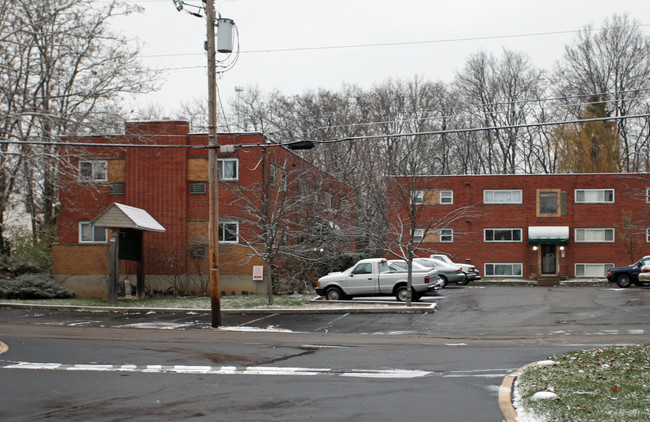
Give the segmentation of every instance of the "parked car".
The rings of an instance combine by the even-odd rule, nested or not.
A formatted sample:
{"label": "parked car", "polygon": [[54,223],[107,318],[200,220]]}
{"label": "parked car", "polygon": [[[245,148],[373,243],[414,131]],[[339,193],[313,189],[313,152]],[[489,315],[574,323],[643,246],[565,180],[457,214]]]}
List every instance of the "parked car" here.
{"label": "parked car", "polygon": [[426,258],[417,258],[413,261],[428,268],[434,268],[438,270],[438,276],[442,279],[445,287],[449,283],[455,283],[460,285],[464,285],[468,283],[467,278],[462,270],[459,266],[450,266],[443,262],[434,259]]}
{"label": "parked car", "polygon": [[633,284],[642,285],[650,285],[650,281],[645,281],[640,279],[639,275],[642,271],[642,267],[650,265],[650,256],[645,256],[633,264],[627,266],[611,268],[607,274],[607,280],[612,283],[616,282],[619,287],[625,288],[629,287]]}
{"label": "parked car", "polygon": [[[340,300],[347,299],[357,296],[367,296],[394,295],[398,301],[406,301],[408,292],[407,285],[408,273],[401,271],[391,271],[386,259],[379,258],[361,260],[348,269],[342,272],[335,272],[319,278],[316,289],[317,294],[329,300]],[[431,270],[427,272],[412,272],[412,293],[411,297],[413,301],[419,300],[423,294],[442,288],[442,284],[435,271]]]}
{"label": "parked car", "polygon": [[[431,291],[436,291],[444,287],[444,282],[438,275],[438,269],[426,267],[416,262],[412,262],[412,273],[429,273],[433,272],[432,277],[437,277],[437,281],[438,285]],[[389,271],[394,272],[408,272],[408,264],[406,261],[399,259],[395,259],[393,260],[388,260],[389,267]]]}
{"label": "parked car", "polygon": [[454,263],[447,255],[443,254],[432,254],[429,258],[438,260],[452,266],[460,266],[462,270],[465,274],[468,282],[473,281],[480,280],[479,271],[475,266],[470,264]]}

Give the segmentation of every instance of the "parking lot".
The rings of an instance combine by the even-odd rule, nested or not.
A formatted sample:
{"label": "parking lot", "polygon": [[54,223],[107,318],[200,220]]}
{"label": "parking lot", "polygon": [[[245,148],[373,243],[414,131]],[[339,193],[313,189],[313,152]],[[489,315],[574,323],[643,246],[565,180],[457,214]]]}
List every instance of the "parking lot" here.
{"label": "parking lot", "polygon": [[0,308],[0,342],[6,344],[0,355],[0,377],[13,388],[3,393],[3,399],[13,405],[0,410],[0,419],[11,421],[56,418],[71,420],[114,420],[122,418],[145,421],[155,413],[157,420],[308,420],[395,420],[403,417],[405,407],[413,420],[432,420],[454,420],[503,421],[498,396],[504,378],[526,364],[556,353],[611,344],[650,343],[647,322],[650,315],[650,288],[619,289],[608,287],[488,287],[469,286],[445,288],[439,296],[424,299],[439,306],[435,312],[373,314],[344,311],[329,313],[230,312],[222,314],[223,328],[212,329],[210,312],[134,310],[120,311]]}

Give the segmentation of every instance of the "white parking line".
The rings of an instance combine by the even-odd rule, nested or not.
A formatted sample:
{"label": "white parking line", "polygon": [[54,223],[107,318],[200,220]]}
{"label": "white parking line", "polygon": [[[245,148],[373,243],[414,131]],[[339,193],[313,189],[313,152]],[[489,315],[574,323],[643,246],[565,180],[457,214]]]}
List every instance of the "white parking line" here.
{"label": "white parking line", "polygon": [[363,378],[396,379],[402,379],[419,378],[438,374],[430,371],[397,369],[375,370],[369,369],[365,370],[361,369],[338,370],[330,368],[275,367],[257,366],[244,367],[232,366],[151,365],[138,365],[128,364],[118,365],[96,364],[73,364],[51,363],[16,362],[11,364],[0,366],[0,368],[9,369],[48,370],[73,371],[124,372],[191,374],[214,375],[264,375],[287,376],[314,376],[318,375]]}

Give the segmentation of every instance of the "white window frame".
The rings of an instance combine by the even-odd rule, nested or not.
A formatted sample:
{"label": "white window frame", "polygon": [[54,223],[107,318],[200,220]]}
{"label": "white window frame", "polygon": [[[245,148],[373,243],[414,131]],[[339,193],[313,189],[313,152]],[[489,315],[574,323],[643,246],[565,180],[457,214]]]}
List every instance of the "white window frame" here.
{"label": "white window frame", "polygon": [[646,242],[649,243],[650,243],[650,228],[646,228]]}
{"label": "white window frame", "polygon": [[453,190],[440,190],[440,204],[445,205],[453,204]]}
{"label": "white window frame", "polygon": [[[437,229],[433,231],[433,234],[435,234],[439,235],[439,242],[442,243],[453,243],[453,228],[440,228],[442,229]],[[442,239],[445,238],[447,239]]]}
{"label": "white window frame", "polygon": [[[239,181],[238,158],[223,158],[217,160],[218,170],[218,181]],[[235,174],[234,177],[224,177],[224,165],[227,163],[234,163],[234,170]]]}
{"label": "white window frame", "polygon": [[[484,231],[484,242],[491,243],[522,243],[523,230],[520,228],[485,228]],[[488,240],[487,231],[511,231],[511,238],[514,239],[513,233],[519,232],[519,240],[494,240],[494,234],[493,232],[492,240]]]}
{"label": "white window frame", "polygon": [[[429,242],[432,243],[453,243],[453,228],[440,228],[438,229],[429,229],[426,234],[427,236],[434,235],[440,236],[438,242]],[[413,239],[412,239],[414,243],[418,243],[424,241],[425,229],[414,229]]]}
{"label": "white window frame", "polygon": [[[95,244],[103,244],[108,242],[108,230],[105,228],[101,228],[95,227],[88,221],[80,221],[78,225],[79,239],[79,243],[83,243],[88,244],[90,243]],[[92,240],[88,240],[84,238],[83,234],[85,226],[92,228]],[[101,232],[103,229],[104,235],[104,240],[95,240],[96,235],[98,230]]]}
{"label": "white window frame", "polygon": [[[484,263],[484,275],[487,277],[515,277],[519,278],[523,276],[523,263],[504,263],[496,262],[494,263]],[[511,274],[495,274],[493,269],[497,266],[511,266]],[[517,266],[519,270],[519,274],[514,274],[515,272],[514,270]],[[488,266],[492,266],[492,275],[488,270]]]}
{"label": "white window frame", "polygon": [[650,203],[650,188],[646,188],[646,203]]}
{"label": "white window frame", "polygon": [[[614,189],[575,189],[574,194],[574,202],[577,204],[611,204],[615,203],[615,193]],[[602,194],[602,199],[598,199],[594,200],[586,198],[587,194],[592,193],[599,193],[600,191]],[[611,200],[606,200],[607,192],[611,192]],[[584,199],[580,200],[578,199],[579,193],[583,193]]]}
{"label": "white window frame", "polygon": [[[523,197],[522,190],[518,189],[513,189],[509,190],[483,190],[483,200],[484,204],[523,204],[522,199]],[[506,192],[510,193],[511,199],[509,200],[494,200],[494,194],[496,193],[505,194]]]}
{"label": "white window frame", "polygon": [[[104,182],[108,181],[108,160],[79,160],[79,180],[85,182]],[[83,176],[82,167],[85,164],[90,164],[91,176]]]}
{"label": "white window frame", "polygon": [[[219,244],[235,244],[239,243],[239,222],[235,220],[220,220],[218,224],[218,228]],[[235,225],[235,240],[220,240],[225,238],[225,225]]]}
{"label": "white window frame", "polygon": [[[574,273],[575,277],[605,277],[609,269],[613,268],[615,265],[612,263],[574,263]],[[595,269],[594,274],[586,274],[586,268],[589,267]],[[582,270],[580,275],[578,270],[579,266]],[[599,271],[598,267],[601,267]]]}
{"label": "white window frame", "polygon": [[[574,238],[576,243],[613,243],[615,240],[615,229],[611,228],[576,228],[574,232]],[[588,232],[593,234],[598,233],[603,233],[603,240],[586,240]],[[607,232],[611,232],[611,240],[607,240]],[[581,241],[578,234],[580,231],[584,232]]]}
{"label": "white window frame", "polygon": [[423,205],[424,203],[424,191],[422,190],[412,190],[411,193],[410,200],[412,205]]}

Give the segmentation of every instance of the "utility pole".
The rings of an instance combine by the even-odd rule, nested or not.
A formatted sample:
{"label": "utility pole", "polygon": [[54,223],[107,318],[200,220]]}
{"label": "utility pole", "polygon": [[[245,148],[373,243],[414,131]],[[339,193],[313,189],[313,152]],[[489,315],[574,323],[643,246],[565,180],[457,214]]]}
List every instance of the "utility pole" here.
{"label": "utility pole", "polygon": [[217,133],[217,95],[216,70],[215,22],[214,0],[204,0],[207,25],[207,40],[206,44],[208,64],[208,96],[209,152],[208,163],[209,171],[209,272],[211,299],[212,327],[216,328],[221,326],[220,296],[219,283],[219,201],[218,178],[218,159],[217,154],[218,150]]}
{"label": "utility pole", "polygon": [[[217,86],[216,82],[217,68],[216,53],[233,53],[232,38],[234,23],[231,19],[220,18],[216,19],[214,0],[202,0],[203,5],[196,6],[185,0],[172,0],[179,13],[186,6],[198,11],[187,11],[194,16],[202,18],[201,11],[205,12],[207,31],[207,37],[205,45],[207,52],[208,82],[208,115],[209,133],[208,146],[209,154],[208,159],[209,201],[209,271],[212,318],[212,327],[216,328],[221,326],[220,294],[219,281],[219,204],[218,175],[218,155],[219,146],[217,140]],[[238,54],[229,54],[227,59],[219,62],[222,73],[228,70],[236,63]],[[215,26],[219,26],[219,44],[215,45]]]}

